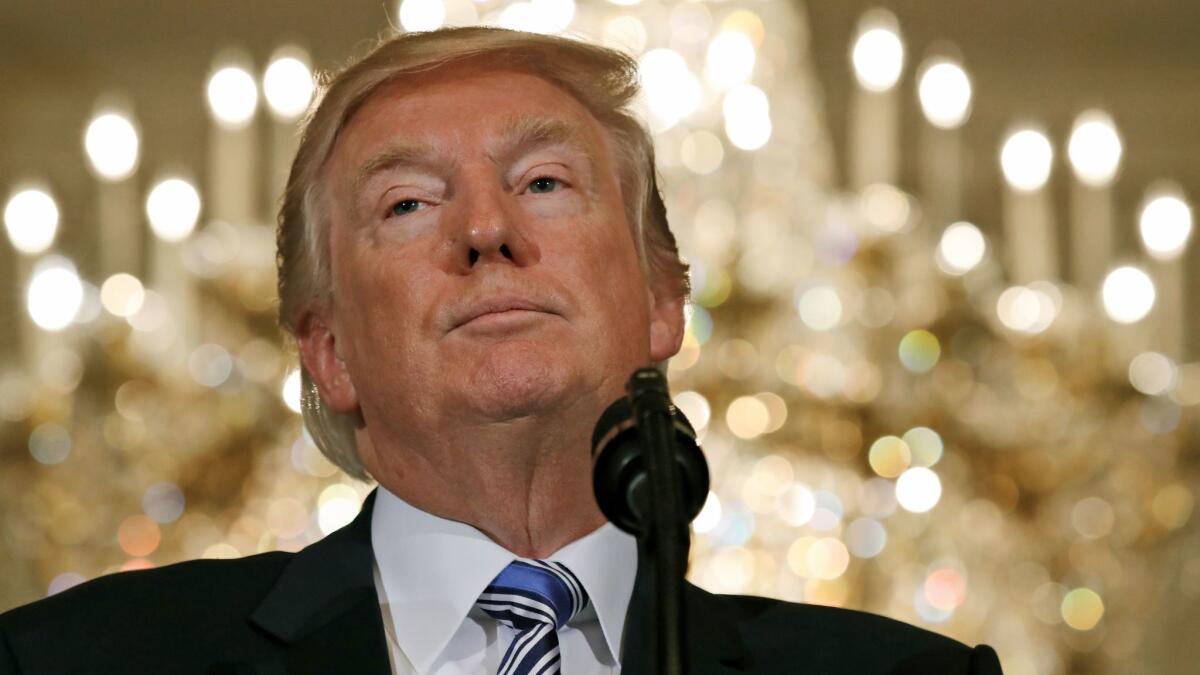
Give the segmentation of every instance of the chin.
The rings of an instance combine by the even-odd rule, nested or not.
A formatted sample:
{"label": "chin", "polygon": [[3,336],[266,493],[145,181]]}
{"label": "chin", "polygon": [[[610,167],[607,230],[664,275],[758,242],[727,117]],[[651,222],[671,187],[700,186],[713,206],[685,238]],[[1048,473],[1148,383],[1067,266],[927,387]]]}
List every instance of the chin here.
{"label": "chin", "polygon": [[544,350],[520,349],[495,347],[485,355],[466,384],[465,396],[469,408],[492,420],[514,419],[564,406],[583,390],[584,382],[565,359],[555,359]]}

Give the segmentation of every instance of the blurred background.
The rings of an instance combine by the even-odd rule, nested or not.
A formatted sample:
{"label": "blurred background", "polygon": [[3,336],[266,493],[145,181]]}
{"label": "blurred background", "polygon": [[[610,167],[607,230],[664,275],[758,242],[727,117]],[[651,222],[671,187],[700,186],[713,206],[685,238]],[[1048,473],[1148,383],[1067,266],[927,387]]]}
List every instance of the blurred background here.
{"label": "blurred background", "polygon": [[1200,658],[1200,534],[1193,511],[1200,475],[1200,319],[1195,312],[1200,275],[1191,201],[1200,190],[1199,4],[1186,2],[745,0],[503,0],[107,2],[9,0],[0,6],[0,185],[5,231],[0,251],[0,611],[100,575],[189,559],[298,549],[349,521],[372,486],[349,479],[324,460],[301,429],[294,352],[275,327],[274,211],[314,80],[366,51],[385,32],[481,23],[578,36],[627,51],[640,60],[645,91],[638,107],[656,136],[669,214],[694,275],[685,348],[669,365],[677,402],[700,430],[714,476],[713,492],[696,523],[690,577],[704,588],[865,609],[998,649],[1007,673],[1191,673]]}

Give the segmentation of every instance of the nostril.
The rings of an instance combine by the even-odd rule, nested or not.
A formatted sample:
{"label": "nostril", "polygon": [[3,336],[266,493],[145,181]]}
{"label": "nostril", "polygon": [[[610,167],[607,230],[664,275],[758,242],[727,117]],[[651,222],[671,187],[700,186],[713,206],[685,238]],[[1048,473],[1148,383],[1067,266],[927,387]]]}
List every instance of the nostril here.
{"label": "nostril", "polygon": [[469,264],[473,266],[479,259],[480,255],[479,251],[473,248],[469,252]]}
{"label": "nostril", "polygon": [[499,250],[501,254],[507,259],[512,260],[513,256],[507,245],[508,244],[502,244]]}

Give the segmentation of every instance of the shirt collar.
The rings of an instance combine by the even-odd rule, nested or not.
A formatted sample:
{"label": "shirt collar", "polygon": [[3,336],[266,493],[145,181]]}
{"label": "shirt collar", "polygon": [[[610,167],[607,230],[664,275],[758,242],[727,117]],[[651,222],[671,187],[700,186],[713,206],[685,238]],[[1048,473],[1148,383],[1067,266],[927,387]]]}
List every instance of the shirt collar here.
{"label": "shirt collar", "polygon": [[[372,514],[371,529],[372,546],[398,645],[419,673],[428,672],[475,604],[482,591],[516,556],[470,525],[432,515],[410,505],[380,486]],[[636,539],[608,523],[548,557],[567,566],[581,581],[591,600],[613,660],[618,659],[626,612],[631,597],[637,566]]]}

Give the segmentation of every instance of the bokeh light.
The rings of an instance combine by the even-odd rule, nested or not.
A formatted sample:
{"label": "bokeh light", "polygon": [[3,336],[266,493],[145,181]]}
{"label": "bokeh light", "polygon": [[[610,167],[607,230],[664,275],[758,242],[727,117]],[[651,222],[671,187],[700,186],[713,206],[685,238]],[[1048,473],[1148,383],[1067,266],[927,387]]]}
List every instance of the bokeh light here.
{"label": "bokeh light", "polygon": [[1105,609],[1103,601],[1098,593],[1088,587],[1080,587],[1067,592],[1061,603],[1061,614],[1065,623],[1073,629],[1081,631],[1087,631],[1095,628],[1104,615]]}
{"label": "bokeh light", "polygon": [[1177,380],[1178,370],[1175,363],[1168,357],[1160,353],[1152,351],[1141,352],[1131,360],[1128,372],[1130,383],[1137,390],[1147,395],[1156,396],[1166,393],[1174,387]]}
{"label": "bokeh light", "polygon": [[318,524],[322,533],[326,535],[342,527],[352,521],[361,509],[361,500],[355,490],[351,487],[342,483],[335,483],[325,488],[320,494],[318,500]]}
{"label": "bokeh light", "polygon": [[295,413],[300,413],[302,409],[301,393],[302,381],[300,370],[291,370],[284,379],[281,389],[281,397],[286,406]]}
{"label": "bokeh light", "polygon": [[161,239],[168,242],[178,242],[187,238],[195,228],[200,214],[201,204],[199,193],[191,183],[180,178],[167,178],[157,183],[151,190],[146,201],[146,212],[153,231]]}
{"label": "bokeh light", "polygon": [[141,308],[145,299],[145,290],[140,280],[128,273],[120,273],[110,276],[102,285],[100,291],[100,297],[102,305],[107,311],[116,316],[126,318],[136,314]]}
{"label": "bokeh light", "polygon": [[914,373],[925,373],[931,370],[937,364],[941,354],[941,347],[938,338],[927,330],[919,329],[908,332],[901,340],[898,349],[899,358],[903,366],[908,370]]}
{"label": "bokeh light", "polygon": [[769,101],[767,95],[759,88],[750,84],[742,84],[734,87],[727,92],[723,100],[722,107],[725,123],[725,132],[732,144],[740,149],[750,151],[760,148],[770,139],[772,132]]}
{"label": "bokeh light", "polygon": [[641,95],[649,111],[652,131],[662,132],[674,126],[683,118],[695,111],[701,100],[701,88],[698,80],[690,71],[686,60],[676,51],[666,48],[657,48],[647,52],[639,58],[639,73],[643,87]]}
{"label": "bokeh light", "polygon": [[1118,171],[1123,150],[1122,143],[1111,117],[1105,112],[1097,110],[1089,110],[1080,114],[1075,121],[1068,144],[1068,157],[1076,176],[1081,182],[1094,187],[1102,187],[1111,183]]}
{"label": "bokeh light", "polygon": [[870,91],[881,92],[889,90],[897,83],[904,65],[904,47],[898,31],[895,27],[895,19],[891,14],[877,11],[864,16],[858,36],[853,44],[851,58],[856,78],[862,87]]}
{"label": "bokeh light", "polygon": [[701,534],[705,534],[711,531],[720,523],[722,516],[722,509],[719,497],[714,493],[710,491],[700,512],[692,522],[691,526],[696,533]]}
{"label": "bokeh light", "polygon": [[1029,192],[1041,189],[1049,178],[1053,161],[1053,148],[1045,134],[1035,129],[1021,129],[1008,136],[1003,144],[1000,157],[1002,171],[1008,184],[1018,191]]}
{"label": "bokeh light", "polygon": [[30,317],[38,327],[48,331],[59,331],[71,324],[79,312],[83,301],[84,289],[73,263],[62,256],[50,255],[38,261],[34,268],[32,277],[26,293],[27,309]]}
{"label": "bokeh light", "polygon": [[920,104],[927,120],[935,126],[945,129],[952,129],[961,126],[969,116],[972,97],[972,88],[970,80],[962,67],[956,62],[942,58],[930,59],[924,68],[919,80],[918,93]]}
{"label": "bokeh light", "polygon": [[732,401],[727,409],[725,419],[727,426],[732,433],[740,438],[751,439],[764,434],[770,422],[770,415],[767,406],[760,400],[752,396],[742,396]]}
{"label": "bokeh light", "polygon": [[59,464],[66,460],[70,454],[72,447],[70,432],[60,424],[54,423],[45,423],[34,428],[29,437],[28,445],[31,456],[38,462],[45,465],[52,465]]}
{"label": "bokeh light", "polygon": [[882,523],[872,518],[866,517],[860,517],[851,522],[846,528],[845,539],[848,550],[856,557],[866,559],[872,558],[880,554],[886,546],[887,540],[887,533]]}
{"label": "bokeh light", "polygon": [[239,129],[247,126],[257,110],[258,96],[258,89],[254,79],[246,69],[236,66],[227,66],[218,70],[210,77],[207,87],[207,98],[210,110],[217,121],[221,126],[232,129]]}
{"label": "bokeh light", "polygon": [[711,414],[711,408],[707,399],[699,393],[694,391],[683,391],[673,397],[673,402],[689,421],[697,432],[704,430],[708,425]]}
{"label": "bokeh light", "polygon": [[1139,219],[1139,231],[1143,245],[1149,255],[1160,260],[1168,260],[1178,257],[1184,250],[1192,232],[1193,222],[1191,209],[1181,196],[1174,194],[1159,194],[1148,199],[1141,211]]}
{"label": "bokeh light", "polygon": [[139,155],[139,133],[129,117],[119,112],[105,112],[96,116],[89,122],[84,135],[84,146],[89,165],[96,175],[105,181],[120,181],[132,175],[138,165]]}
{"label": "bokeh light", "polygon": [[1156,295],[1154,283],[1145,272],[1135,266],[1122,266],[1108,272],[1103,283],[1101,294],[1104,310],[1111,319],[1119,323],[1128,324],[1139,321],[1149,314],[1155,303]]}
{"label": "bokeh light", "polygon": [[907,470],[897,479],[896,488],[896,497],[900,506],[906,510],[915,513],[923,513],[929,511],[939,502],[942,492],[942,488],[940,480],[936,473],[925,467],[914,467]]}
{"label": "bokeh light", "polygon": [[157,523],[166,524],[174,522],[182,516],[186,505],[186,499],[181,489],[175,484],[168,482],[159,482],[151,485],[145,490],[142,500],[143,510],[147,516]]}
{"label": "bokeh light", "polygon": [[1006,328],[1020,333],[1033,334],[1041,333],[1051,326],[1058,314],[1058,309],[1054,298],[1039,285],[1030,284],[1029,286],[1015,286],[1005,289],[998,297],[996,307],[997,317]]}
{"label": "bokeh light", "polygon": [[19,252],[29,255],[36,255],[48,249],[53,242],[57,231],[59,220],[59,212],[57,204],[49,192],[40,188],[33,187],[17,191],[7,202],[4,213],[5,226],[9,240]]}
{"label": "bokeh light", "polygon": [[296,48],[292,47],[279,49],[265,71],[263,77],[263,92],[271,111],[276,118],[283,120],[295,120],[307,110],[315,90],[315,84],[306,54]]}
{"label": "bokeh light", "polygon": [[740,31],[722,31],[715,36],[709,44],[706,56],[705,76],[709,83],[719,90],[747,82],[753,73],[756,57],[754,45],[750,38]]}
{"label": "bokeh light", "polygon": [[931,467],[939,462],[942,456],[944,447],[941,436],[935,431],[927,427],[915,427],[905,432],[901,438],[908,447],[911,453],[913,466]]}
{"label": "bokeh light", "polygon": [[872,444],[868,454],[868,462],[874,472],[883,478],[896,478],[911,466],[912,454],[907,444],[899,436],[882,436]]}
{"label": "bokeh light", "polygon": [[407,31],[413,32],[418,31],[429,31],[434,30],[442,26],[446,18],[446,8],[443,0],[402,0],[399,5],[398,16],[401,26]]}
{"label": "bokeh light", "polygon": [[841,321],[843,313],[843,305],[837,292],[832,286],[820,285],[803,290],[796,303],[799,316],[806,326],[816,331],[827,331],[837,326]]}
{"label": "bokeh light", "polygon": [[984,258],[987,251],[986,241],[981,231],[972,223],[961,221],[949,225],[943,232],[936,250],[935,261],[943,272],[956,276],[965,274],[976,268]]}
{"label": "bokeh light", "polygon": [[118,542],[122,550],[129,556],[139,558],[151,555],[158,547],[161,541],[161,533],[158,524],[147,515],[139,514],[127,517],[120,525],[118,529]]}

